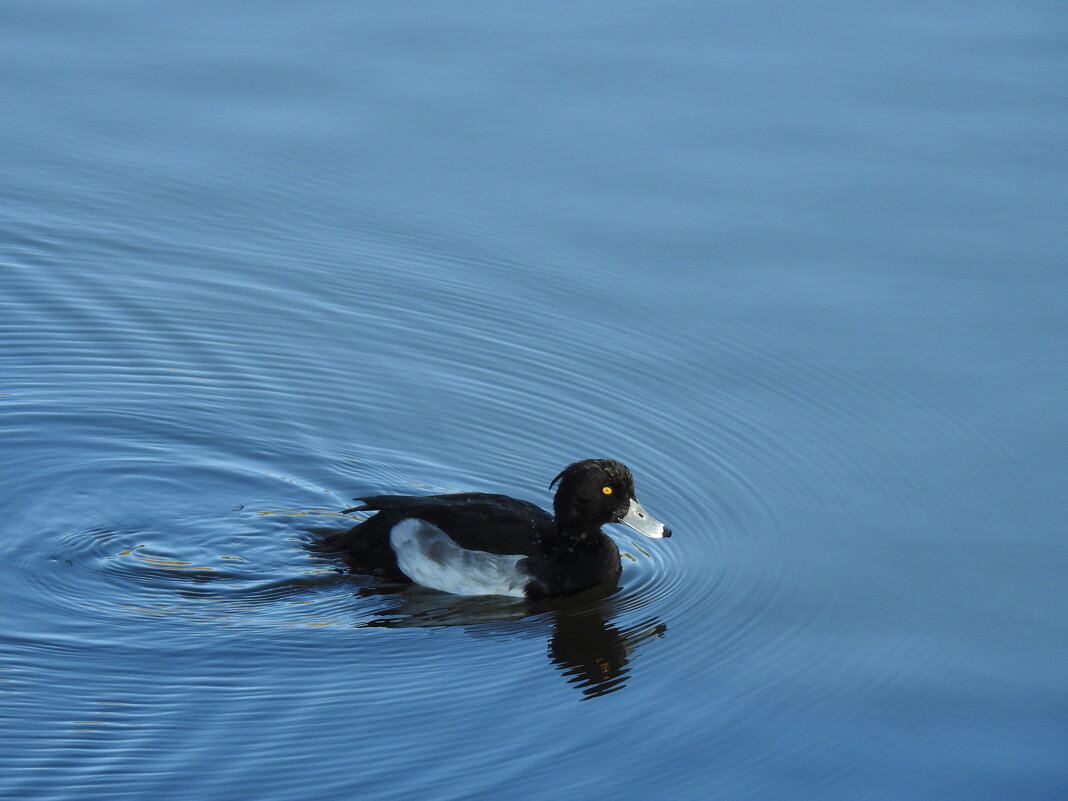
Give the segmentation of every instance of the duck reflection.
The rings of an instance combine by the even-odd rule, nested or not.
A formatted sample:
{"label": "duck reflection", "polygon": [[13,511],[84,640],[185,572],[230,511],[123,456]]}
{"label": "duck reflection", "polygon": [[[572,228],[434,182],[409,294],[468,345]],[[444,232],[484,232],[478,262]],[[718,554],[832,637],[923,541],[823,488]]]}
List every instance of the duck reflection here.
{"label": "duck reflection", "polygon": [[357,593],[365,597],[398,593],[391,605],[378,611],[378,617],[363,624],[370,627],[399,628],[451,626],[465,627],[474,636],[519,636],[530,633],[529,617],[540,616],[549,622],[548,656],[551,663],[586,698],[600,697],[622,689],[629,678],[632,655],[640,647],[665,635],[668,627],[655,615],[628,627],[614,626],[612,619],[622,613],[613,597],[619,588],[586,593],[555,602],[533,602],[497,597],[461,597],[415,588],[363,588]]}
{"label": "duck reflection", "polygon": [[650,618],[629,628],[617,628],[598,610],[586,613],[556,613],[548,649],[549,658],[570,682],[587,697],[596,697],[608,694],[624,687],[630,670],[628,666],[631,656],[640,645],[663,636],[668,627],[656,618]]}

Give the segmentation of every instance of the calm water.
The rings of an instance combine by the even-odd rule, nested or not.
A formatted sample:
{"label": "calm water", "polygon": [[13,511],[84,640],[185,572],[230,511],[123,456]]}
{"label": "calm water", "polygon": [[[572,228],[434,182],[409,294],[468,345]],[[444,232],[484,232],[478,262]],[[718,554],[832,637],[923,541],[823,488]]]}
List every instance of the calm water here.
{"label": "calm water", "polygon": [[[1062,799],[1068,791],[1068,363],[1068,104],[1068,17],[1061,3],[419,3],[110,2],[33,0],[0,9],[0,610],[0,797],[7,799],[707,799]],[[352,524],[337,513],[360,493],[498,490],[548,505],[547,481],[571,460],[602,455],[629,463],[646,507],[676,531],[671,541],[637,542],[618,529],[625,570],[616,592],[542,609],[377,586],[304,549],[312,530]]]}

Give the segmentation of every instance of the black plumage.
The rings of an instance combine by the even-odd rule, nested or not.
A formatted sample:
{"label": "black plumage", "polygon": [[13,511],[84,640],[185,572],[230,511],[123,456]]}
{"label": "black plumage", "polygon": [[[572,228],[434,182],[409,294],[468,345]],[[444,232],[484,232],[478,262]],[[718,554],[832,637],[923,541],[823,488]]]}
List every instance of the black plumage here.
{"label": "black plumage", "polygon": [[619,579],[620,569],[619,549],[600,527],[609,522],[629,522],[636,507],[643,526],[659,525],[659,533],[642,532],[655,537],[671,536],[669,531],[644,513],[634,496],[633,479],[627,467],[613,460],[585,460],[568,466],[549,485],[560,483],[553,501],[554,516],[534,504],[500,494],[464,493],[421,497],[388,495],[360,498],[361,504],[346,511],[373,511],[377,514],[347,531],[331,536],[326,544],[341,552],[354,570],[398,581],[410,580],[401,567],[390,535],[399,522],[414,519],[441,529],[460,549],[508,557],[523,556],[516,566],[526,584],[524,593],[529,598],[541,598],[572,593]]}

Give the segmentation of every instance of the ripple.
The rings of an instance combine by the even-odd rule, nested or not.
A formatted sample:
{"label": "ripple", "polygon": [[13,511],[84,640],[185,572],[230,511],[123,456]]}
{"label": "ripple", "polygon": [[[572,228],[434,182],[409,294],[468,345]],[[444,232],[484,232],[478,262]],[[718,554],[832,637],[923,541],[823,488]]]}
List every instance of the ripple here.
{"label": "ripple", "polygon": [[[367,768],[366,787],[393,787],[398,737],[352,736],[353,723],[418,732],[432,713],[437,737],[466,742],[473,718],[492,733],[481,751],[488,762],[522,766],[548,742],[585,754],[581,725],[561,733],[553,721],[598,720],[592,711],[572,716],[576,698],[622,717],[702,705],[708,747],[727,745],[740,720],[773,721],[843,701],[861,710],[953,662],[952,643],[929,627],[907,660],[899,657],[912,632],[894,632],[911,608],[908,583],[871,562],[922,561],[928,551],[907,533],[907,509],[943,510],[964,458],[1003,465],[1006,490],[1033,497],[1004,449],[897,378],[867,367],[862,345],[809,335],[793,324],[838,317],[832,304],[809,305],[794,287],[728,285],[729,304],[636,280],[636,268],[535,263],[508,237],[480,239],[474,228],[433,246],[406,231],[379,230],[370,222],[347,239],[317,227],[271,240],[285,256],[264,247],[172,246],[125,229],[102,230],[82,244],[31,232],[19,245],[24,258],[7,277],[0,320],[10,381],[3,386],[4,443],[25,457],[7,477],[6,521],[16,534],[0,545],[10,571],[2,591],[5,608],[19,610],[10,626],[11,683],[20,713],[73,699],[31,749],[31,760],[68,742],[68,771],[78,749],[110,743],[151,760],[172,753],[171,773],[191,777],[226,754],[231,776],[267,775],[277,792],[301,793],[287,767],[323,764],[319,732],[327,729]],[[336,525],[351,497],[382,492],[496,491],[551,505],[547,481],[570,461],[604,455],[630,464],[644,505],[676,532],[671,541],[645,541],[613,528],[625,565],[616,592],[543,606],[489,599],[458,599],[354,576],[303,548],[312,527]],[[434,745],[407,742],[408,758],[434,759]],[[349,791],[344,770],[327,765],[322,780]],[[498,717],[519,706],[522,732]],[[636,701],[633,714],[616,701],[625,688]],[[461,767],[442,778],[471,786]]]}
{"label": "ripple", "polygon": [[[717,649],[702,659],[710,671],[762,653],[778,664],[814,628],[833,627],[861,590],[847,581],[792,628],[769,633],[766,616],[808,593],[811,587],[791,585],[780,542],[798,522],[782,520],[770,497],[833,530],[849,524],[850,493],[880,488],[871,461],[856,454],[872,409],[913,419],[909,444],[923,453],[923,420],[933,416],[895,388],[813,368],[812,364],[783,365],[781,351],[763,339],[706,327],[696,333],[704,347],[747,365],[743,376],[729,376],[716,362],[648,341],[625,358],[654,371],[656,383],[619,383],[614,376],[621,354],[613,340],[634,342],[615,321],[577,319],[553,304],[519,311],[507,295],[486,284],[485,264],[466,259],[441,270],[442,253],[388,254],[391,271],[336,272],[336,301],[301,293],[306,312],[278,308],[283,273],[199,275],[183,289],[182,316],[168,315],[151,304],[148,293],[167,292],[167,279],[118,285],[86,274],[58,286],[27,273],[19,276],[44,319],[70,324],[23,327],[23,359],[39,359],[41,334],[68,350],[67,376],[113,394],[115,381],[127,392],[124,408],[104,412],[95,404],[72,413],[41,411],[34,397],[14,395],[12,424],[26,432],[66,425],[72,439],[98,443],[120,429],[134,457],[52,467],[34,483],[70,487],[86,469],[94,472],[98,493],[120,491],[179,513],[169,530],[134,504],[120,530],[80,524],[42,535],[39,546],[61,554],[68,572],[37,573],[25,590],[64,610],[83,609],[105,617],[154,616],[220,626],[372,626],[382,621],[489,628],[499,622],[433,600],[426,610],[399,595],[375,598],[325,564],[309,565],[286,531],[298,519],[280,514],[254,520],[254,512],[284,512],[283,498],[308,502],[295,511],[330,517],[320,502],[380,491],[500,490],[548,504],[547,479],[571,459],[609,454],[632,465],[645,505],[677,530],[665,544],[619,539],[625,567],[621,588],[612,600],[612,623],[630,631],[652,615],[676,631],[700,626]],[[293,322],[285,331],[243,330],[240,321],[213,320],[199,310],[209,291],[242,296],[254,320],[284,313]],[[225,526],[227,546],[208,545],[222,518],[181,509],[182,488],[221,484],[236,486],[216,508],[246,507]],[[334,330],[367,337],[350,362],[308,361],[312,341],[291,327],[302,319],[322,337]],[[289,441],[281,442],[274,425],[311,386],[324,427],[282,425]],[[192,450],[201,462],[161,471],[151,439],[163,431],[170,444]],[[332,441],[340,420],[361,412],[395,422],[384,433],[358,425],[359,441]],[[436,421],[438,452],[429,452],[422,429],[405,425],[437,403],[465,413]],[[77,343],[83,328],[105,329],[124,357],[116,364]],[[210,418],[221,402],[248,409],[241,396],[260,406],[247,424],[230,412],[216,425]],[[439,444],[464,442],[475,420],[485,421],[479,445],[448,457]],[[186,414],[151,406],[181,387]],[[778,405],[795,407],[790,431],[767,421],[784,419]],[[247,354],[265,345],[271,356],[249,368]],[[391,245],[381,241],[358,258],[379,259]],[[660,415],[664,394],[688,400]],[[29,575],[40,550],[29,550],[19,564]],[[544,331],[567,331],[564,340],[545,339]],[[493,358],[465,359],[463,355],[487,350]],[[818,478],[850,473],[851,483]],[[679,644],[683,654],[696,653],[698,643]],[[804,668],[793,656],[783,672]],[[310,320],[311,311],[327,313],[331,320]],[[296,469],[277,472],[290,458]]]}

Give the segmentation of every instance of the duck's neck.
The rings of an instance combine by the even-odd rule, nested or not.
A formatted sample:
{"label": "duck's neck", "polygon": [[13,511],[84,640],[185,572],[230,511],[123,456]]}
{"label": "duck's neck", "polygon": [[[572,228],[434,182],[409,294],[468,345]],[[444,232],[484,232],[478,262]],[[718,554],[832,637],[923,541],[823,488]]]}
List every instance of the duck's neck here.
{"label": "duck's neck", "polygon": [[600,543],[605,536],[600,527],[605,522],[602,515],[595,513],[588,503],[561,488],[554,498],[554,513],[557,533],[556,541],[575,548],[587,543]]}
{"label": "duck's neck", "polygon": [[598,523],[582,519],[576,515],[557,517],[557,542],[576,546],[588,543],[591,544],[600,542],[605,536]]}

